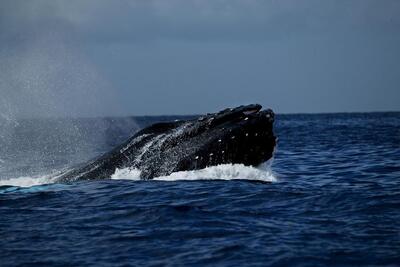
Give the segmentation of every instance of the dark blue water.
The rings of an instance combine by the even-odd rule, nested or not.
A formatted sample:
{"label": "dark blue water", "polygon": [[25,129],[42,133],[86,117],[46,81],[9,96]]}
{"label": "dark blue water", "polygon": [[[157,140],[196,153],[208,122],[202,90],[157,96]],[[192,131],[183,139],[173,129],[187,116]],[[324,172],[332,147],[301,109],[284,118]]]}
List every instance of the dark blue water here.
{"label": "dark blue water", "polygon": [[[279,138],[279,144],[272,166],[277,182],[268,183],[251,180],[223,180],[171,181],[104,180],[71,184],[52,184],[27,187],[0,186],[0,266],[34,265],[45,266],[142,266],[239,266],[398,266],[400,262],[400,113],[374,113],[370,114],[287,115],[277,116],[276,133]],[[137,129],[157,120],[171,118],[124,118],[68,121],[76,131],[65,131],[60,120],[26,121],[20,123],[1,151],[0,180],[16,176],[21,182],[78,162],[103,152],[124,139]]]}

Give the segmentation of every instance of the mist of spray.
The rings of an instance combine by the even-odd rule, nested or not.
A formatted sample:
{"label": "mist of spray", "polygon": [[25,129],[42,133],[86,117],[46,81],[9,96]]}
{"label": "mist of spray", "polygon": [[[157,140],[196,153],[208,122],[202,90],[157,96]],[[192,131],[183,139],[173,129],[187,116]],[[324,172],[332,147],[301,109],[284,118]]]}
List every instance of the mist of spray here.
{"label": "mist of spray", "polygon": [[[0,69],[0,168],[6,164],[13,164],[14,159],[10,155],[10,151],[17,152],[24,151],[24,147],[18,146],[22,142],[13,142],[17,132],[23,126],[22,122],[40,118],[53,118],[53,121],[57,121],[56,131],[44,129],[37,129],[41,134],[40,138],[49,143],[44,146],[35,148],[35,155],[27,153],[25,157],[35,157],[36,162],[31,163],[37,166],[41,164],[41,157],[53,150],[60,154],[64,151],[69,153],[74,152],[73,158],[85,159],[93,153],[88,153],[86,141],[90,140],[92,146],[103,141],[104,135],[96,134],[96,140],[83,136],[87,134],[77,125],[76,117],[97,117],[112,113],[118,110],[118,104],[113,95],[113,88],[85,55],[84,47],[74,40],[69,40],[65,35],[53,32],[49,34],[40,34],[31,39],[26,43],[0,51],[0,59],[2,63]],[[35,142],[35,135],[23,137],[32,138],[31,143]],[[45,124],[38,124],[34,127],[50,127]],[[102,125],[93,125],[93,127],[105,128]],[[27,135],[32,129],[24,129]],[[101,120],[97,120],[98,124],[102,124]],[[44,132],[49,136],[43,136]],[[55,132],[58,136],[52,136]]]}
{"label": "mist of spray", "polygon": [[[96,120],[90,121],[90,126],[100,130],[95,134],[82,128],[74,117],[99,117],[112,114],[119,114],[120,106],[114,94],[115,90],[89,56],[87,41],[80,32],[74,15],[76,10],[67,9],[64,1],[23,1],[5,0],[1,2],[0,15],[0,169],[0,179],[4,178],[4,167],[11,166],[13,170],[20,162],[25,162],[23,167],[51,166],[51,155],[67,155],[63,159],[80,160],[93,156],[93,151],[89,152],[90,148],[104,142],[104,133],[100,132],[110,126],[108,121]],[[133,128],[134,121],[128,119],[126,127]],[[44,117],[52,123],[42,122]]]}

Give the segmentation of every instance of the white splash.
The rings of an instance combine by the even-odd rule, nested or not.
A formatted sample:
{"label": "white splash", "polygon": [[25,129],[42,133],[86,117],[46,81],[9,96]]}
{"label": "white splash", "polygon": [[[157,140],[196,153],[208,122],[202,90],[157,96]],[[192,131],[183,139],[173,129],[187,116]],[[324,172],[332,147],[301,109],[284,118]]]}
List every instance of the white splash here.
{"label": "white splash", "polygon": [[[169,175],[154,178],[154,180],[165,181],[177,181],[181,180],[185,181],[204,180],[249,180],[253,181],[276,182],[277,178],[272,171],[269,163],[265,163],[257,168],[243,165],[244,164],[226,164],[208,167],[204,169],[189,171],[176,172]],[[61,172],[46,175],[27,177],[10,178],[6,179],[0,179],[0,186],[6,186],[29,187],[55,183]],[[115,173],[111,177],[111,179],[118,180],[126,179],[127,180],[140,180],[141,171],[137,169],[123,168],[125,169],[117,169]]]}
{"label": "white splash", "polygon": [[123,168],[125,169],[116,169],[115,173],[111,176],[111,179],[115,179],[117,180],[121,179],[132,180],[140,180],[140,177],[141,171],[137,169]]}
{"label": "white splash", "polygon": [[[278,180],[271,170],[268,164],[264,164],[257,168],[243,165],[244,164],[222,164],[224,165],[212,166],[200,170],[186,171],[182,171],[173,173],[167,176],[156,177],[154,180],[166,181],[191,180],[189,181],[198,180],[250,180],[255,181],[274,182]],[[140,170],[126,168],[124,169],[117,169],[111,179],[119,179],[140,180]]]}
{"label": "white splash", "polygon": [[50,184],[54,182],[51,176],[49,175],[45,175],[47,176],[35,177],[22,177],[5,179],[1,179],[0,182],[0,186],[11,186],[24,187],[28,187],[46,184]]}

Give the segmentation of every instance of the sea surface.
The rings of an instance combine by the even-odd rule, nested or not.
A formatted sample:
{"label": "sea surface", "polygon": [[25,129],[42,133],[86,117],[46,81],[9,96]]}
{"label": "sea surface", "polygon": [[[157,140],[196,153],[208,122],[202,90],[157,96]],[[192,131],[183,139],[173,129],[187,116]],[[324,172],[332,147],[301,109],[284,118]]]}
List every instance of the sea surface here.
{"label": "sea surface", "polygon": [[141,128],[155,122],[183,118],[171,116],[149,117],[58,119],[27,119],[11,122],[0,128],[0,266],[276,266],[400,266],[400,113],[360,113],[356,114],[277,115],[274,131],[279,139],[273,160],[257,168],[240,165],[224,165],[197,171],[178,173],[152,181],[139,181],[136,171],[120,170],[109,180],[78,182],[70,184],[58,184],[51,180],[57,172],[106,152]]}

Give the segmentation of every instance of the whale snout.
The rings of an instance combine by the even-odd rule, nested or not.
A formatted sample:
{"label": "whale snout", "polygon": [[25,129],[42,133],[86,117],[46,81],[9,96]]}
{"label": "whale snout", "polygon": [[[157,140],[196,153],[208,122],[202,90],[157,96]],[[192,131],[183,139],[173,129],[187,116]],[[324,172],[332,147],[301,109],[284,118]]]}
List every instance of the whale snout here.
{"label": "whale snout", "polygon": [[267,110],[263,110],[259,112],[260,116],[262,116],[268,119],[268,122],[273,123],[275,119],[275,115],[273,111],[270,109],[265,109]]}
{"label": "whale snout", "polygon": [[208,130],[204,133],[209,141],[204,143],[195,154],[191,157],[191,161],[196,165],[192,168],[197,168],[220,164],[233,163],[241,163],[248,165],[256,166],[266,161],[271,158],[276,143],[276,139],[273,133],[274,113],[271,109],[262,110],[262,106],[257,104],[242,106],[236,108],[224,110],[214,114],[208,114],[207,117],[202,119],[207,125]]}

